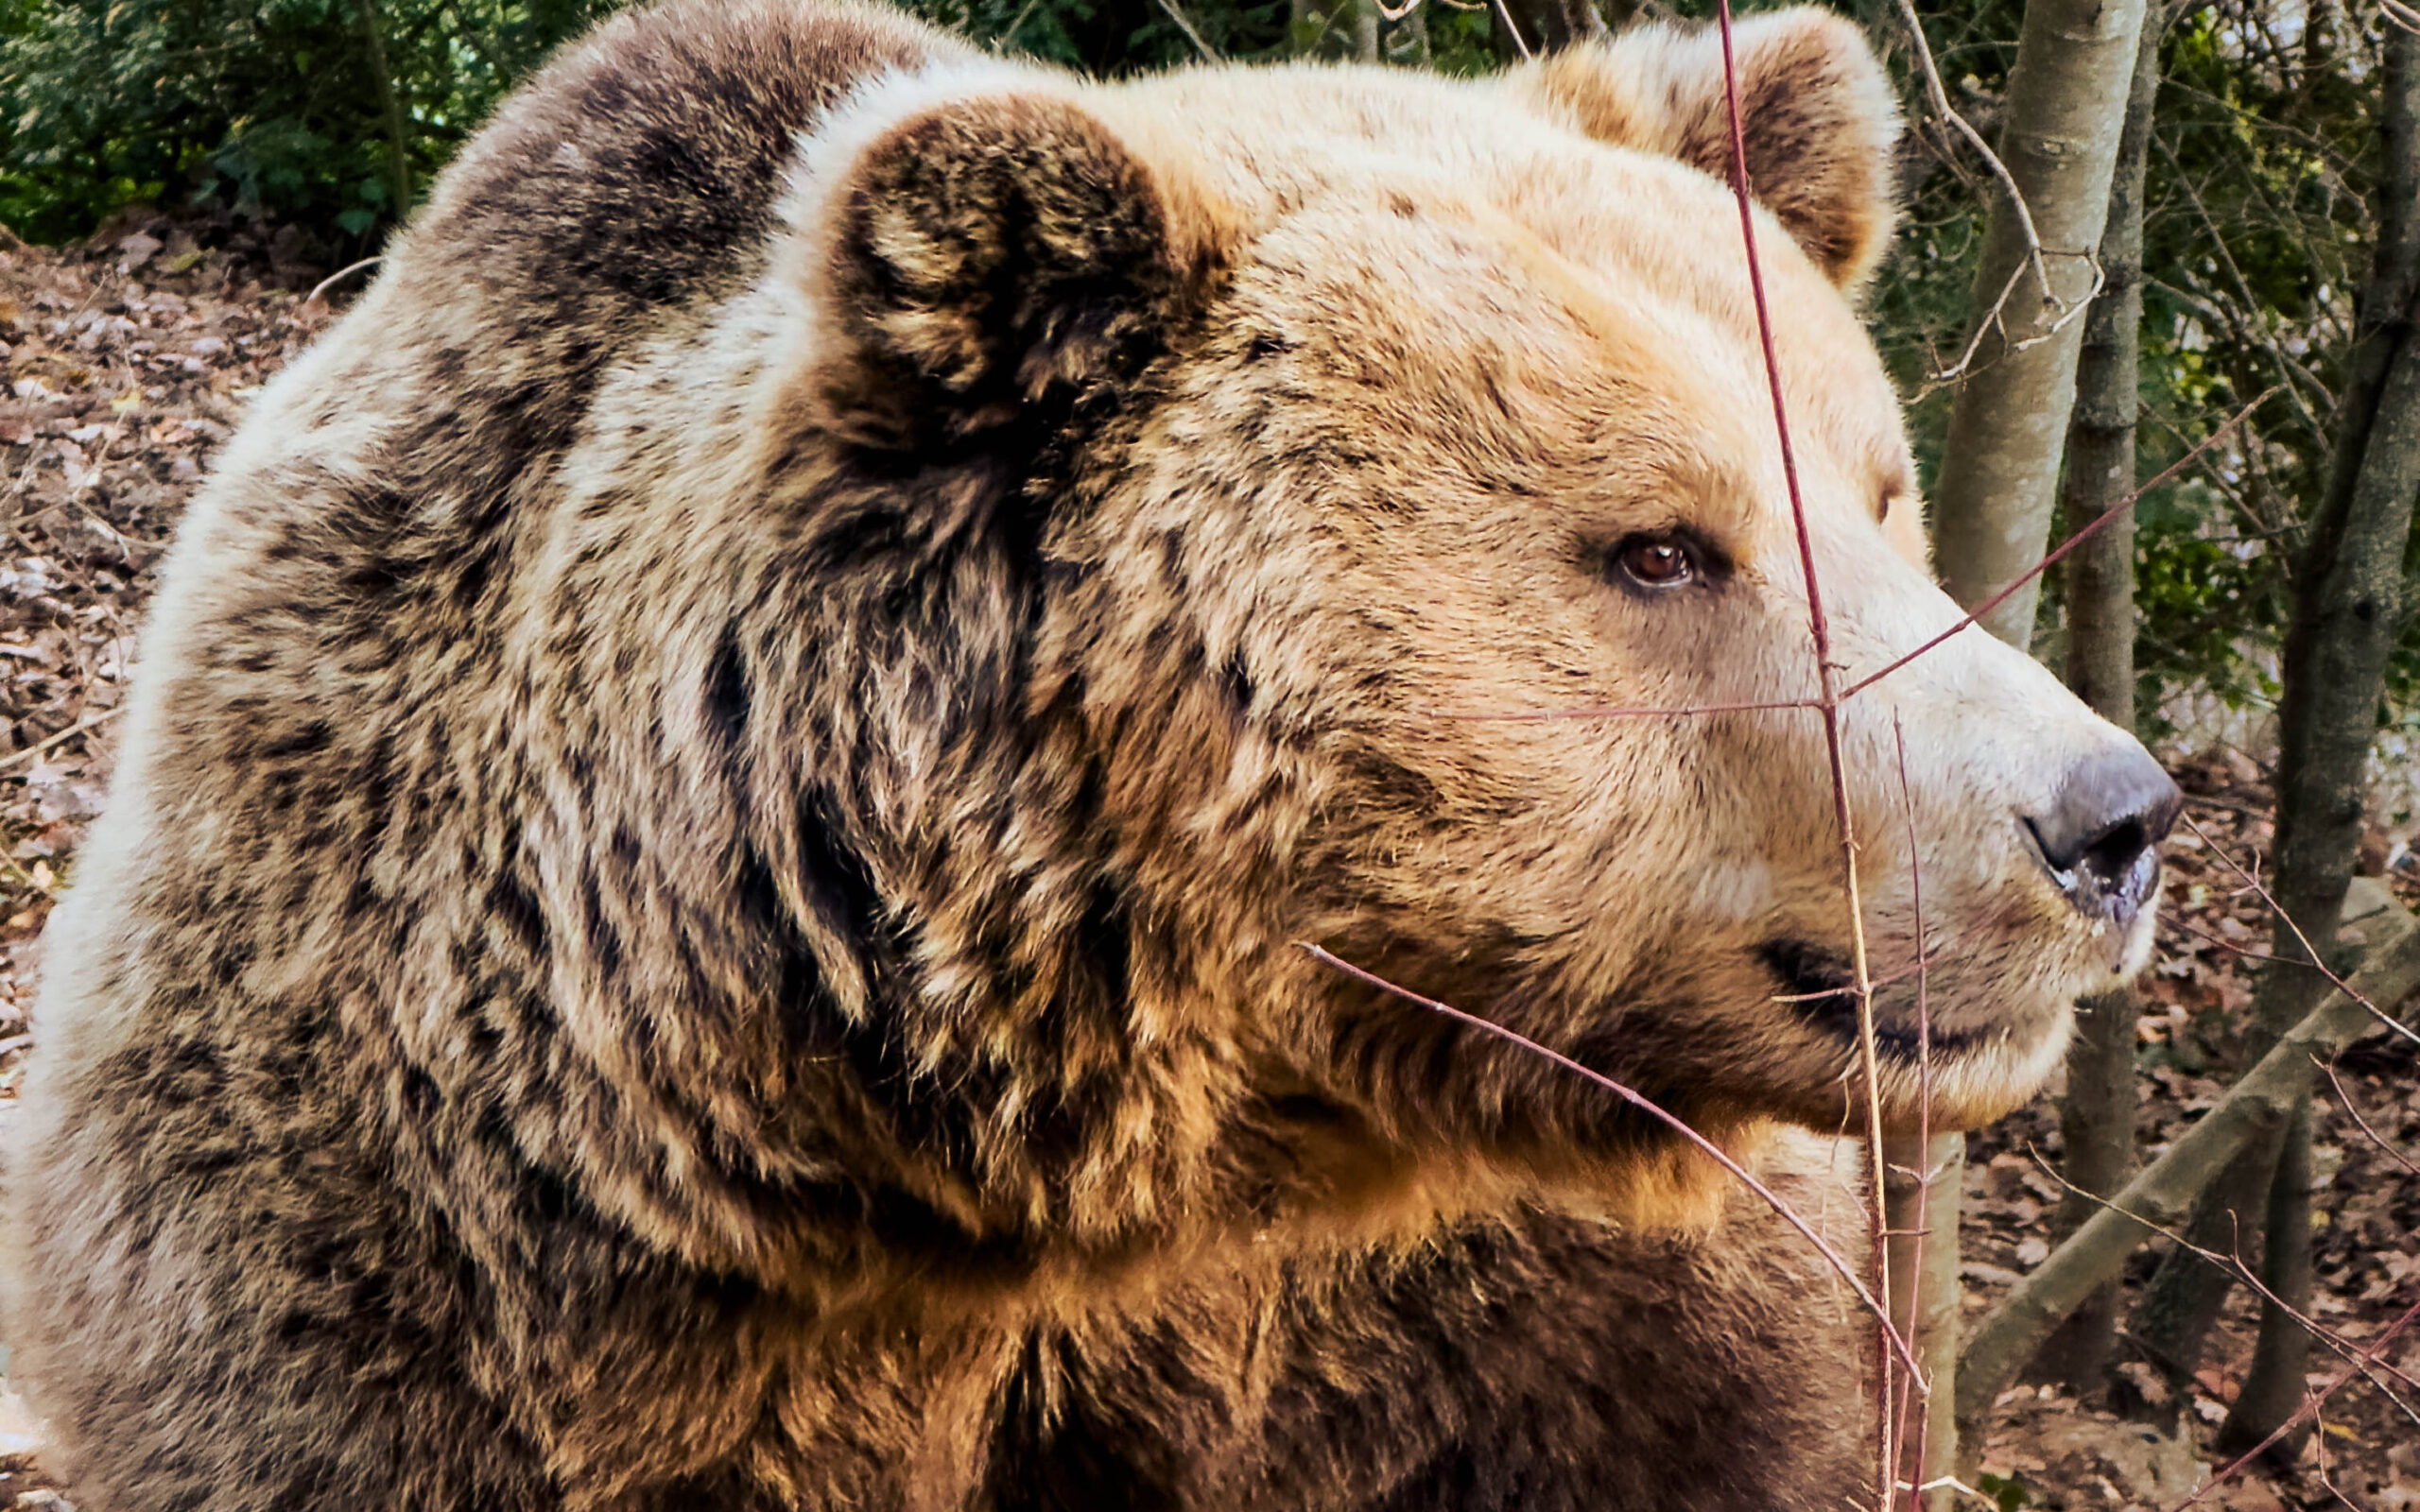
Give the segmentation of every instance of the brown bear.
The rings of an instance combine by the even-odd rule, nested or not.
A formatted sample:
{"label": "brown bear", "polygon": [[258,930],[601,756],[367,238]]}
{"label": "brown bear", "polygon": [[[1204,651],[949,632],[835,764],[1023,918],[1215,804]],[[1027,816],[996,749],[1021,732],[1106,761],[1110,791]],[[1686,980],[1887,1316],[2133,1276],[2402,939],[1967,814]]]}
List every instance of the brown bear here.
{"label": "brown bear", "polygon": [[[1202,69],[1111,85],[989,57],[893,13],[810,0],[684,0],[611,22],[523,90],[443,178],[356,310],[265,393],[184,524],[147,636],[115,793],[51,939],[38,1055],[8,1163],[5,1332],[86,1512],[741,1512],[836,1508],[1820,1508],[1861,1501],[1863,1324],[1806,1248],[1659,1124],[1530,1054],[1331,969],[1303,943],[1500,1022],[1621,1080],[1841,1217],[1857,1199],[1775,1126],[1839,1127],[1862,1107],[1839,850],[1801,565],[1745,273],[1716,38],[1654,27],[1477,81],[1350,68]],[[2151,760],[2015,651],[1964,633],[1859,696],[1842,730],[1863,868],[1884,1116],[1919,1116],[1917,936],[1927,955],[1934,1119],[1971,1124],[2021,1099],[2061,1054],[2070,1000],[2138,964],[2172,791]],[[1887,242],[1893,105],[1871,52],[1844,22],[1790,9],[1738,30],[1745,146],[1813,557],[1848,674],[1875,670],[1957,619],[1927,576],[1898,405],[1849,302]],[[1724,707],[1690,717],[1521,717],[1610,707]]]}

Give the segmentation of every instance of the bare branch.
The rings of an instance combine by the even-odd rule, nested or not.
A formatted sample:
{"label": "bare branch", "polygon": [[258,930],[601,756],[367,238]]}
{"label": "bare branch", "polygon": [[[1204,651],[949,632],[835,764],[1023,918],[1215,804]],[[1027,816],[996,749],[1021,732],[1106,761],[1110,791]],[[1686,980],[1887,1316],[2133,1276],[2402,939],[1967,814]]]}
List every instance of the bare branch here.
{"label": "bare branch", "polygon": [[[1958,131],[1994,175],[2018,221],[2027,254],[2019,266],[2031,266],[2046,297],[2064,313],[2068,307],[2057,299],[2045,259],[2044,250],[2024,195],[2004,162],[1965,117],[1951,107],[1927,36],[1911,0],[1898,0],[1898,8],[1909,31],[1928,100],[1936,115]],[[2013,275],[2008,291],[2004,291],[1991,315],[1996,319],[2017,283]],[[1973,356],[1972,348],[1959,365],[1961,370]]]}
{"label": "bare branch", "polygon": [[1841,698],[1852,697],[1974,625],[2081,544],[2135,506],[2145,495],[2172,480],[2236,429],[2278,390],[2274,387],[2256,398],[2178,460],[2125,496],[2045,556],[2014,580],[1980,603],[1957,623],[1912,650],[1857,681],[1842,692]]}
{"label": "bare branch", "polygon": [[2420,1300],[2416,1300],[2398,1318],[2379,1332],[2360,1357],[2308,1400],[2304,1406],[2259,1442],[2232,1462],[2171,1511],[2179,1512],[2199,1503],[2213,1490],[2241,1471],[2253,1460],[2300,1427],[2302,1422],[2317,1413],[2325,1400],[2375,1361],[2399,1334],[2420,1317]]}
{"label": "bare branch", "polygon": [[2297,921],[2277,903],[2266,887],[2188,816],[2180,815],[2181,821],[2233,870],[2290,931],[2307,954],[2307,963],[2319,971],[2340,991],[2369,1012],[2380,1024],[2419,1045],[2420,1033],[2400,1022],[2358,992],[2325,964]]}
{"label": "bare branch", "polygon": [[2331,1062],[2322,1061],[2317,1063],[2329,1081],[2344,1109],[2363,1134],[2381,1151],[2416,1176],[2420,1176],[2420,1165],[2395,1148],[2371,1126],[2355,1105],[2338,1076]]}
{"label": "bare branch", "polygon": [[1161,9],[1180,28],[1203,61],[1213,62],[1219,61],[1218,55],[1207,43],[1173,0],[1155,0]]}
{"label": "bare branch", "polygon": [[1682,1119],[1634,1090],[1557,1051],[1493,1021],[1418,993],[1345,960],[1313,942],[1296,941],[1297,946],[1316,959],[1366,985],[1515,1045],[1582,1077],[1665,1125],[1718,1162],[1811,1244],[1889,1335],[1902,1363],[1912,1372],[1916,1364],[1885,1311],[1848,1261],[1787,1203],[1727,1153]]}
{"label": "bare branch", "polygon": [[1524,60],[1534,60],[1535,54],[1520,31],[1510,10],[1506,0],[1494,0],[1496,14],[1499,21],[1515,44]]}
{"label": "bare branch", "polygon": [[[1974,1331],[1961,1358],[1957,1393],[1959,1417],[1970,1420],[1985,1408],[2065,1317],[2095,1289],[2118,1276],[2144,1232],[2176,1221],[2190,1209],[2209,1181],[2264,1129],[2277,1126],[2309,1085],[2309,1059],[2333,1054],[2372,1030],[2372,1014],[2344,992],[2332,992],[2235,1083],[2219,1104],[2173,1141],[2167,1152],[2143,1169],[2025,1278]],[[2399,1003],[2420,984],[2420,922],[2397,908],[2375,926],[2369,956],[2355,976],[2366,997]]]}
{"label": "bare branch", "polygon": [[373,255],[352,264],[331,274],[313,287],[302,301],[306,304],[320,300],[334,285],[353,274],[374,266],[383,262],[383,255]]}

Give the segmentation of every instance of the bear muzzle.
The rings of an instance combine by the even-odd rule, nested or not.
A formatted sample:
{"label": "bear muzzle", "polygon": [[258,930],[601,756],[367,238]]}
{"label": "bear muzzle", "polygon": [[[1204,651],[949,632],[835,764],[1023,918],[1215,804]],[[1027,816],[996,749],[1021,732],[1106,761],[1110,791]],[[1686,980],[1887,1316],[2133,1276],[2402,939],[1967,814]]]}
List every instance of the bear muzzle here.
{"label": "bear muzzle", "polygon": [[2182,794],[2165,771],[2140,746],[2128,741],[2084,760],[2070,771],[2052,803],[2044,814],[2021,816],[2021,825],[2049,879],[2078,910],[2128,931],[2156,894],[2160,870],[2157,847],[2174,826],[2182,808]]}

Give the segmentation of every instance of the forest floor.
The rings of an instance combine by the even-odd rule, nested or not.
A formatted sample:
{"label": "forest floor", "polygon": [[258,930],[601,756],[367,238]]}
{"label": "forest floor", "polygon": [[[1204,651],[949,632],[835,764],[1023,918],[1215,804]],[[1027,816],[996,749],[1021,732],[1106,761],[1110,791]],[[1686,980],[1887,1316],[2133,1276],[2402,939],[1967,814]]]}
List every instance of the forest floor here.
{"label": "forest floor", "polygon": [[[123,221],[86,248],[29,249],[0,231],[0,1103],[9,1098],[37,1027],[27,1017],[46,919],[106,788],[128,664],[156,568],[195,484],[261,384],[335,318],[329,302],[302,296],[320,270],[298,266],[277,241],[243,225]],[[2243,952],[2266,949],[2267,919],[2212,847],[2257,868],[2268,848],[2270,798],[2253,760],[2228,749],[2178,764],[2207,842],[2185,833],[2173,844],[2158,964],[2145,980],[2138,1139],[2148,1160],[2221,1094],[2241,1056],[2252,977]],[[2317,1129],[2317,1319],[2353,1342],[2371,1337],[2420,1290],[2420,1060],[2376,1039],[2342,1059],[2337,1074],[2376,1140],[2325,1091]],[[2218,1344],[2187,1400],[2168,1404],[2176,1437],[2115,1414],[2105,1400],[2027,1386],[2006,1393],[1977,1438],[1999,1506],[2168,1508],[2185,1500],[2214,1462],[2204,1445],[2249,1358],[2256,1313],[2238,1287]],[[2290,1473],[2245,1476],[2198,1503],[2239,1510],[2356,1506],[2377,1512],[2420,1511],[2420,1331],[2387,1352],[2380,1385],[2359,1382],[2327,1400],[2322,1431]],[[2054,1107],[2046,1099],[1973,1140],[1962,1232],[1965,1316],[1976,1319],[2050,1248],[2059,1141]],[[39,1429],[0,1383],[0,1508],[56,1504],[38,1469]],[[2406,902],[2420,906],[2420,880],[2399,867],[2388,878]],[[2332,1381],[2342,1363],[2322,1347],[2312,1353],[2313,1383]],[[2145,1249],[2128,1274],[2138,1287],[2157,1255]]]}

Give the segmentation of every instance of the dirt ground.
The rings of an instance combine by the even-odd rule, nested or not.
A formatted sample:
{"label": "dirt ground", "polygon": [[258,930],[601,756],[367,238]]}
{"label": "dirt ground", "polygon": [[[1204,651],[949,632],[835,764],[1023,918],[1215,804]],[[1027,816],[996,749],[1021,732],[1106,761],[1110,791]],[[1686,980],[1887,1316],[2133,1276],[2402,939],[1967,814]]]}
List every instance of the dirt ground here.
{"label": "dirt ground", "polygon": [[[253,390],[333,319],[345,290],[305,300],[320,270],[301,266],[278,238],[241,224],[124,219],[85,249],[33,249],[0,232],[0,1110],[37,1027],[26,1017],[45,921],[105,790],[124,679],[156,565],[210,454],[229,437]],[[2337,1071],[2376,1141],[2327,1093],[2318,1126],[2317,1318],[2350,1341],[2366,1340],[2420,1294],[2420,1060],[2376,1040],[2343,1058]],[[2213,1464],[2201,1440],[2221,1417],[2249,1355],[2256,1314],[2238,1289],[2219,1346],[2187,1401],[2169,1404],[2186,1430],[2181,1439],[2116,1415],[2105,1400],[2024,1386],[2003,1397],[1974,1445],[1998,1506],[2167,1508],[2184,1501]],[[2145,983],[2138,1136],[2146,1160],[2220,1096],[2240,1059],[2251,968],[2217,939],[2257,952],[2269,936],[2262,907],[2204,842],[2186,833],[2175,844],[2159,963]],[[2198,1503],[2241,1509],[2342,1507],[2420,1512],[2420,1331],[2388,1351],[2379,1373],[2331,1397],[2311,1447],[2291,1475],[2245,1478]],[[2048,1251],[2059,1189],[2035,1161],[2059,1158],[2055,1110],[2044,1101],[1973,1141],[1962,1236],[1965,1316],[1976,1319]],[[2256,867],[2269,840],[2269,796],[2254,761],[2227,750],[2181,764],[2197,822],[2240,861]],[[0,1385],[0,1507],[57,1505],[39,1469],[39,1431]],[[2397,864],[2389,878],[2406,902],[2420,906],[2420,880]],[[2313,1351],[2313,1383],[2331,1381],[2342,1363],[2324,1347]],[[2128,1274],[2138,1286],[2156,1256],[2145,1250]]]}

